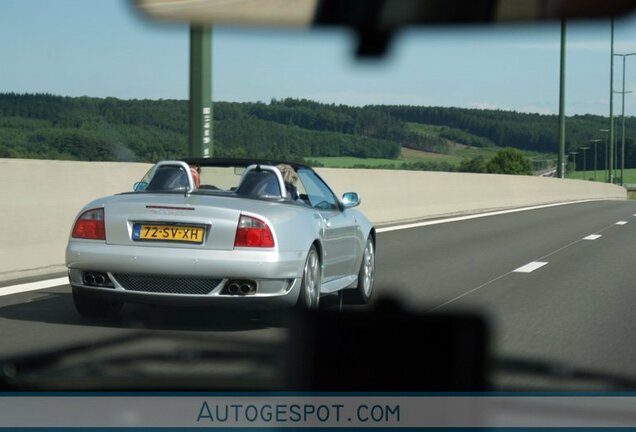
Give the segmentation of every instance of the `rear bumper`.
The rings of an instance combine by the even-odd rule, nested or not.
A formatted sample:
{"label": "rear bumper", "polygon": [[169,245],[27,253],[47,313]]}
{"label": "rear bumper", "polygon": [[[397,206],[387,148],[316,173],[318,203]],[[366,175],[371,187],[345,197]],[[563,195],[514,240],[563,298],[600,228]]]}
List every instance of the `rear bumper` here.
{"label": "rear bumper", "polygon": [[162,275],[177,275],[202,277],[268,279],[293,279],[301,277],[307,252],[282,252],[278,251],[245,249],[227,250],[205,250],[111,245],[97,241],[71,240],[66,248],[66,266],[70,269],[79,269],[109,272]]}
{"label": "rear bumper", "polygon": [[101,288],[83,285],[71,282],[73,289],[82,292],[100,297],[106,300],[117,301],[128,303],[136,303],[173,306],[216,306],[243,309],[275,309],[292,307],[297,303],[302,278],[293,280],[287,289],[279,294],[267,295],[258,294],[243,296],[235,296],[212,293],[205,295],[170,294],[158,293],[150,293],[134,291],[129,291],[117,288]]}
{"label": "rear bumper", "polygon": [[[214,305],[243,308],[275,308],[295,305],[299,293],[306,252],[292,252],[241,250],[220,251],[175,249],[137,246],[120,246],[91,241],[70,241],[66,251],[66,264],[69,270],[69,282],[76,289],[116,301],[171,305]],[[117,282],[117,274],[127,274],[157,276],[210,278],[222,281],[207,294],[187,294],[174,292],[166,293],[140,291],[128,289]],[[230,279],[248,279],[257,282],[257,293],[243,296],[227,294],[223,289]],[[114,287],[99,287],[84,285],[83,271],[107,273]]]}

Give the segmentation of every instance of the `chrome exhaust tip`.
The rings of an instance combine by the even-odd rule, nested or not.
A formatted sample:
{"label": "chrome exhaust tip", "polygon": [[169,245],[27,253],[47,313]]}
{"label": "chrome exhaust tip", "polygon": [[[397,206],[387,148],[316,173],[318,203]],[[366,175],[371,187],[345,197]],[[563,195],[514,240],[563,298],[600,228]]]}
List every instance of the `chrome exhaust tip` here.
{"label": "chrome exhaust tip", "polygon": [[234,295],[238,294],[240,290],[240,287],[238,283],[234,282],[230,284],[229,284],[227,289],[229,294]]}
{"label": "chrome exhaust tip", "polygon": [[243,296],[247,295],[251,295],[256,293],[256,282],[249,280],[230,280],[226,286],[225,290],[226,294]]}
{"label": "chrome exhaust tip", "polygon": [[83,273],[82,280],[83,284],[86,285],[96,287],[105,287],[112,288],[113,285],[109,277],[106,273],[102,272],[91,271],[87,271]]}
{"label": "chrome exhaust tip", "polygon": [[83,278],[83,280],[84,284],[89,285],[94,285],[95,283],[95,276],[91,273],[84,273]]}

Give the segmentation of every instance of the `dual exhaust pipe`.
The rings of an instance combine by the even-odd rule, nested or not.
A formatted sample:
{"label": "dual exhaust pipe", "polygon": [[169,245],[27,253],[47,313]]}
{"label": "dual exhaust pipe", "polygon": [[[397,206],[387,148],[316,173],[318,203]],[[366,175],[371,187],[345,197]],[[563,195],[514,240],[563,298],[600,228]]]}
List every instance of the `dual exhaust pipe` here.
{"label": "dual exhaust pipe", "polygon": [[227,294],[232,295],[240,295],[238,296],[252,295],[256,293],[256,282],[248,280],[231,280],[226,286],[226,290]]}
{"label": "dual exhaust pipe", "polygon": [[113,286],[111,281],[107,274],[102,272],[84,272],[83,277],[83,281],[85,285],[101,287],[111,287]]}
{"label": "dual exhaust pipe", "polygon": [[[230,280],[226,286],[226,293],[230,295],[241,296],[252,295],[256,293],[257,285],[255,281],[247,280]],[[99,287],[113,287],[113,284],[107,274],[102,272],[89,272],[83,272],[83,282],[85,285]]]}

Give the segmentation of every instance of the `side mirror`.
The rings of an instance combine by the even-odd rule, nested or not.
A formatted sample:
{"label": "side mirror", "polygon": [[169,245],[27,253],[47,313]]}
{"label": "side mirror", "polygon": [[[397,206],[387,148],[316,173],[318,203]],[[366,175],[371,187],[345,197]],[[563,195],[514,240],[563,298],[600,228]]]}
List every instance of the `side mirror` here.
{"label": "side mirror", "polygon": [[147,188],[148,184],[149,183],[143,182],[135,182],[133,186],[133,191],[135,192],[139,192],[143,191]]}
{"label": "side mirror", "polygon": [[353,192],[346,192],[348,193],[344,193],[342,197],[341,202],[345,208],[350,208],[355,207],[359,205],[361,201],[359,196],[357,193]]}

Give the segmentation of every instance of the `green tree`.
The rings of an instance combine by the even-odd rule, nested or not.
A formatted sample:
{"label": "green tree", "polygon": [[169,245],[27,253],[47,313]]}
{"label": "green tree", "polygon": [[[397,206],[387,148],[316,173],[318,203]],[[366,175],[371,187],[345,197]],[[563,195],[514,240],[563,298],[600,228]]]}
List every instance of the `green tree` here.
{"label": "green tree", "polygon": [[458,172],[481,173],[487,173],[487,162],[483,156],[479,155],[471,159],[463,159],[460,164],[458,168]]}
{"label": "green tree", "polygon": [[505,148],[497,152],[497,153],[486,165],[487,170],[489,173],[500,174],[532,175],[531,161],[525,157],[522,152],[514,148]]}

